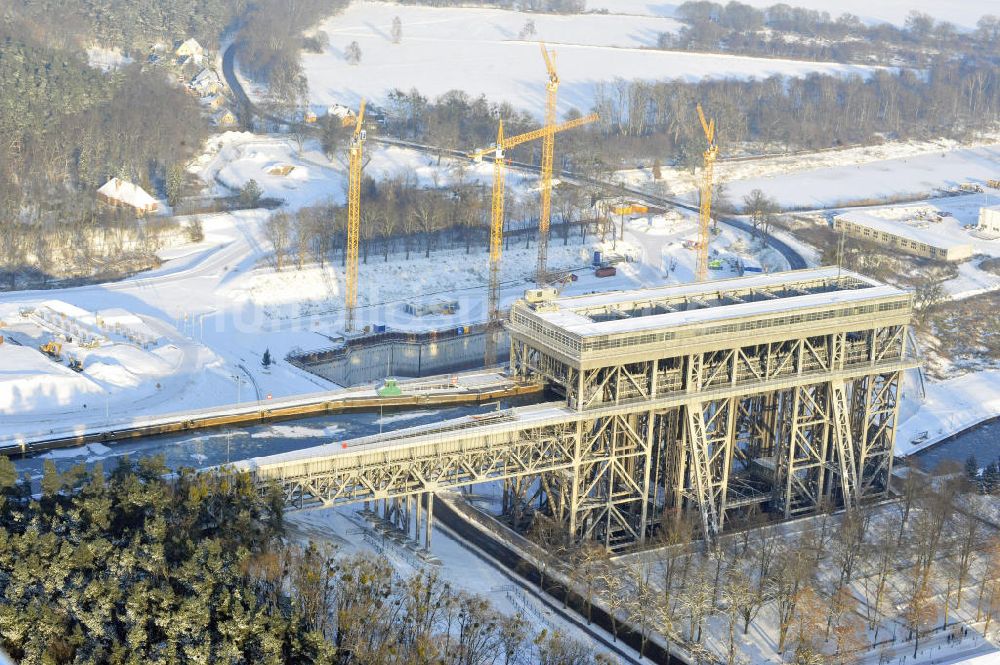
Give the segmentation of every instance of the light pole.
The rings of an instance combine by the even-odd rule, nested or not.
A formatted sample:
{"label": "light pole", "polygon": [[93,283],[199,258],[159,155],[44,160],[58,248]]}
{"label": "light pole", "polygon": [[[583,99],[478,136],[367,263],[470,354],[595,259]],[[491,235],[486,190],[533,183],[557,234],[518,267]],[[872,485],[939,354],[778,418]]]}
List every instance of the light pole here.
{"label": "light pole", "polygon": [[237,406],[241,405],[241,391],[243,380],[241,376],[237,375],[232,375],[232,378],[236,381],[237,387]]}

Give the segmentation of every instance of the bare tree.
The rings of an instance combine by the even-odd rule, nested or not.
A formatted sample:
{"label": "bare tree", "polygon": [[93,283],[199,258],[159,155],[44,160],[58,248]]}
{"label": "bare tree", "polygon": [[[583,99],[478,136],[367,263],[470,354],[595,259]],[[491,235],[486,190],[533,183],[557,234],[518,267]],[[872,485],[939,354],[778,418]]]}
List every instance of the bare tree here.
{"label": "bare tree", "polygon": [[894,573],[899,549],[895,538],[896,528],[894,523],[887,521],[880,525],[871,542],[862,547],[860,566],[863,574],[861,585],[865,598],[865,608],[868,628],[874,632],[874,639],[876,642],[883,617],[883,607],[889,587],[889,576]]}
{"label": "bare tree", "polygon": [[586,610],[587,625],[591,624],[593,599],[601,579],[608,572],[609,560],[607,550],[600,546],[587,544],[577,550],[575,564],[571,573],[572,579],[584,588],[584,602]]}
{"label": "bare tree", "polygon": [[922,575],[918,574],[913,576],[908,590],[902,617],[909,631],[909,638],[914,638],[914,649],[913,656],[916,657],[919,647],[921,635],[924,629],[934,621],[938,614],[939,608],[938,603],[930,587]]}
{"label": "bare tree", "polygon": [[957,587],[956,608],[960,608],[964,584],[969,574],[974,559],[974,555],[980,543],[982,528],[979,520],[975,515],[962,514],[959,519],[959,540],[957,550],[957,559],[956,563],[957,571],[956,581]]}
{"label": "bare tree", "polygon": [[284,266],[287,253],[289,249],[291,225],[291,221],[287,212],[280,211],[271,215],[265,225],[265,231],[274,251],[275,269],[280,272]]}
{"label": "bare tree", "polygon": [[781,211],[777,201],[765,195],[761,189],[755,189],[743,197],[744,207],[744,213],[749,217],[755,231],[764,237],[768,237],[775,215]]}
{"label": "bare tree", "polygon": [[778,636],[777,649],[778,653],[784,653],[787,637],[794,620],[800,591],[813,575],[814,567],[808,555],[801,546],[801,537],[789,542],[777,552],[772,570],[769,585],[778,615]]}
{"label": "bare tree", "polygon": [[689,641],[700,642],[703,621],[708,612],[714,607],[714,600],[715,596],[711,570],[703,563],[698,565],[679,594],[678,604],[686,610],[689,620]]}

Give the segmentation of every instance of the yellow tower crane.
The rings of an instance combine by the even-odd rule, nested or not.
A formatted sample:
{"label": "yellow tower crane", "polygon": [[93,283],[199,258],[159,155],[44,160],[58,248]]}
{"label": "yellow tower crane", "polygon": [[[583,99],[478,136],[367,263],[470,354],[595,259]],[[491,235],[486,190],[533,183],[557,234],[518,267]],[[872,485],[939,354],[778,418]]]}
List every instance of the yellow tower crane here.
{"label": "yellow tower crane", "polygon": [[493,153],[494,173],[490,235],[490,271],[488,301],[488,326],[485,356],[485,364],[488,368],[496,363],[497,334],[500,324],[499,281],[503,239],[505,172],[506,161],[505,150],[553,134],[594,122],[599,118],[596,114],[586,116],[557,125],[545,127],[509,138],[504,136],[502,120],[499,124],[497,140],[493,146],[470,154],[473,159],[479,161],[486,155]]}
{"label": "yellow tower crane", "polygon": [[345,296],[345,330],[352,333],[355,323],[355,312],[357,297],[358,265],[360,225],[360,200],[363,144],[366,139],[366,131],[362,128],[366,101],[362,99],[356,119],[354,131],[350,141],[349,153],[348,221],[347,226]]}
{"label": "yellow tower crane", "polygon": [[[551,209],[552,179],[553,173],[555,132],[547,131],[543,138],[541,173],[541,210],[539,222],[538,254],[536,276],[536,284],[541,287],[547,282],[547,248],[549,236]],[[547,49],[544,43],[540,42],[540,47],[545,63],[548,75],[547,89],[547,100],[545,116],[545,128],[553,128],[556,123],[556,108],[559,79],[555,66],[555,52]]]}
{"label": "yellow tower crane", "polygon": [[710,236],[710,228],[714,164],[718,154],[718,148],[715,141],[715,119],[706,120],[702,107],[698,103],[697,111],[708,145],[703,155],[704,159],[704,166],[700,202],[699,233],[697,252],[696,281],[706,281],[708,274],[708,255]]}

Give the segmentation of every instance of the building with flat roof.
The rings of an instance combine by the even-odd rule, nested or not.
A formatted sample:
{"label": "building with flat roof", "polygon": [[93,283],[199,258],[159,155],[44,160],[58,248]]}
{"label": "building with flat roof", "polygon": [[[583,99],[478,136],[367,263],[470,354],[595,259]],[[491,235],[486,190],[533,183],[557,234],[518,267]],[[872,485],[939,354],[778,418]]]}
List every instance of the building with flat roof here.
{"label": "building with flat roof", "polygon": [[511,309],[508,329],[513,340],[519,339],[579,369],[602,366],[610,362],[630,362],[661,354],[667,349],[676,356],[715,348],[738,338],[755,344],[812,334],[822,335],[884,325],[890,320],[902,325],[909,319],[912,302],[912,293],[836,267],[762,274],[754,276],[625,291],[556,298],[536,303],[517,301]]}
{"label": "building with flat roof", "polygon": [[944,231],[937,231],[934,227],[934,222],[927,221],[911,222],[888,220],[866,212],[848,212],[836,216],[833,223],[834,229],[845,233],[850,236],[898,249],[909,254],[945,261],[960,261],[970,258],[973,254],[973,244],[964,238],[956,238]]}
{"label": "building with flat roof", "polygon": [[978,228],[982,231],[993,234],[1000,234],[1000,205],[981,207],[978,222]]}

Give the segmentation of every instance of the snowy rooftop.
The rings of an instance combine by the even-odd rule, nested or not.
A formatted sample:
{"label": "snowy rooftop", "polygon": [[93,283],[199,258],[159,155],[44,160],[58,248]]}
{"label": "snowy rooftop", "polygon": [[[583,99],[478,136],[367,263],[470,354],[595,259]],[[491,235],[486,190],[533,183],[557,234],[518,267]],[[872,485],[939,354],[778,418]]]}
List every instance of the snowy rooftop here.
{"label": "snowy rooftop", "polygon": [[865,212],[853,211],[838,215],[837,218],[851,223],[941,249],[964,248],[971,248],[971,243],[965,238],[956,239],[947,227],[940,230],[934,228],[936,223],[922,220],[917,223],[909,223],[905,221],[887,219]]}
{"label": "snowy rooftop", "polygon": [[130,182],[114,177],[97,190],[99,194],[111,199],[128,205],[138,209],[156,209],[157,201],[142,188]]}
{"label": "snowy rooftop", "polygon": [[791,310],[906,295],[905,291],[835,267],[774,273],[702,283],[676,285],[664,287],[559,298],[546,302],[532,312],[541,321],[570,334],[583,337],[669,328],[724,319],[739,318]]}

